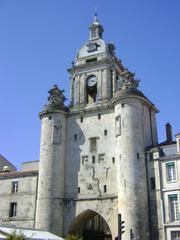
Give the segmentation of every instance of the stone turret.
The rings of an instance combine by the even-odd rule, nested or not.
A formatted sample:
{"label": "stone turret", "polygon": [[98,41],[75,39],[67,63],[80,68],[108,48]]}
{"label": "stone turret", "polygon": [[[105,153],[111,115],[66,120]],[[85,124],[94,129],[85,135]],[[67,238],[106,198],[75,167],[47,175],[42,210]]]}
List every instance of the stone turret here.
{"label": "stone turret", "polygon": [[95,14],[94,19],[92,23],[89,28],[90,32],[89,40],[90,38],[90,40],[94,40],[100,38],[102,38],[102,34],[104,30],[102,26],[99,22],[97,15],[98,14]]}
{"label": "stone turret", "polygon": [[64,204],[63,200],[64,196],[64,177],[65,155],[66,128],[66,119],[67,109],[64,103],[66,99],[63,94],[64,91],[59,89],[56,85],[49,91],[48,103],[43,110],[39,115],[42,124],[41,133],[40,160],[39,174],[38,191],[37,201],[36,220],[36,228],[47,230],[51,232],[59,235],[63,235],[63,212]]}
{"label": "stone turret", "polygon": [[145,156],[145,147],[151,145],[157,144],[157,139],[155,117],[155,113],[158,111],[152,103],[144,96],[142,92],[137,89],[138,85],[138,81],[134,79],[134,75],[126,69],[121,75],[119,92],[117,91],[113,100],[115,110],[116,156],[118,160],[117,169],[118,203],[118,213],[120,213],[124,222],[125,220],[125,232],[122,236],[122,240],[130,239],[129,238],[131,230],[134,234],[136,240],[149,240],[148,205],[147,182]]}

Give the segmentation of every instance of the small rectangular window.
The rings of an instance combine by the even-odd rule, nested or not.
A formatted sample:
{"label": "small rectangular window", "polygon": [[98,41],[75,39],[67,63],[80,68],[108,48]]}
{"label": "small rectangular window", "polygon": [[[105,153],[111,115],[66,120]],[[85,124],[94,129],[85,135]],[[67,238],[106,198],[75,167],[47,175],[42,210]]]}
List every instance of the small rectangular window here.
{"label": "small rectangular window", "polygon": [[9,217],[11,218],[12,217],[16,217],[17,213],[17,202],[11,202],[10,204]]}
{"label": "small rectangular window", "polygon": [[78,187],[78,193],[80,193],[80,187]]}
{"label": "small rectangular window", "polygon": [[169,203],[170,219],[171,222],[178,221],[180,220],[180,217],[179,206],[177,194],[172,194],[174,195],[169,195]]}
{"label": "small rectangular window", "polygon": [[57,124],[53,125],[53,127],[52,140],[53,144],[60,144],[61,143],[62,133],[62,126],[58,124]]}
{"label": "small rectangular window", "polygon": [[155,190],[156,186],[155,185],[155,177],[152,177],[150,178],[151,190]]}
{"label": "small rectangular window", "polygon": [[74,139],[76,142],[77,138],[77,134],[74,134]]}
{"label": "small rectangular window", "polygon": [[92,156],[92,162],[94,165],[95,161],[95,156]]}
{"label": "small rectangular window", "polygon": [[12,181],[11,192],[13,193],[17,193],[18,191],[18,181]]}
{"label": "small rectangular window", "polygon": [[104,185],[104,193],[108,192],[107,191],[107,187],[108,186]]}
{"label": "small rectangular window", "polygon": [[90,141],[90,151],[92,152],[97,150],[97,139],[98,138],[94,137],[89,139]]}
{"label": "small rectangular window", "polygon": [[101,114],[98,114],[98,118],[100,121],[101,117]]}
{"label": "small rectangular window", "polygon": [[125,104],[123,103],[122,102],[121,107],[124,108]]}
{"label": "small rectangular window", "polygon": [[140,159],[140,155],[141,154],[137,153],[137,159]]}
{"label": "small rectangular window", "polygon": [[88,156],[83,156],[82,159],[82,164],[88,164],[89,160],[88,162]]}
{"label": "small rectangular window", "polygon": [[104,134],[106,137],[107,133],[107,130],[104,130]]}
{"label": "small rectangular window", "polygon": [[172,182],[176,181],[176,175],[175,162],[169,162],[171,163],[166,163],[166,167],[167,179],[168,182]]}
{"label": "small rectangular window", "polygon": [[95,28],[94,27],[91,31],[91,38],[95,38],[96,37],[97,29]]}
{"label": "small rectangular window", "polygon": [[121,117],[119,114],[117,117],[116,115],[115,122],[115,136],[117,137],[121,135]]}
{"label": "small rectangular window", "polygon": [[83,123],[83,117],[81,117],[80,120],[81,123]]}
{"label": "small rectangular window", "polygon": [[105,161],[105,154],[99,154],[99,163],[104,163]]}
{"label": "small rectangular window", "polygon": [[87,58],[86,63],[96,62],[97,60],[97,58],[90,58],[92,59],[88,59]]}
{"label": "small rectangular window", "polygon": [[115,157],[112,157],[112,163],[115,163]]}

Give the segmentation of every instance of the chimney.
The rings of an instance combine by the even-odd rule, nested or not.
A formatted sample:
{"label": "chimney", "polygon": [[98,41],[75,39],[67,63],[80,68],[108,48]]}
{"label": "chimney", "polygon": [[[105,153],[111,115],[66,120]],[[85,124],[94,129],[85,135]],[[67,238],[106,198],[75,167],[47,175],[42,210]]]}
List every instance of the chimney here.
{"label": "chimney", "polygon": [[173,139],[172,138],[172,127],[170,123],[168,121],[165,126],[166,126],[166,139],[167,143],[172,143]]}

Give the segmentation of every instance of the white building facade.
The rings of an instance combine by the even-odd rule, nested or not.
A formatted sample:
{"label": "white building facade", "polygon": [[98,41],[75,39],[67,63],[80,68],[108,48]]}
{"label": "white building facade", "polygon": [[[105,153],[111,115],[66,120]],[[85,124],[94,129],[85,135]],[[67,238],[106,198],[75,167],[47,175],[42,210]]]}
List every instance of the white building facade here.
{"label": "white building facade", "polygon": [[82,235],[85,239],[114,239],[120,236],[122,240],[132,239],[141,240],[178,240],[180,232],[179,195],[180,182],[178,170],[180,162],[180,135],[175,136],[177,141],[173,143],[170,125],[167,126],[167,140],[164,144],[158,144],[155,114],[159,111],[155,106],[138,88],[139,83],[135,78],[134,74],[124,67],[115,54],[115,48],[113,44],[108,44],[102,39],[103,29],[96,15],[89,29],[89,40],[82,46],[70,68],[71,93],[70,106],[66,108],[64,93],[55,85],[49,92],[48,103],[39,114],[42,124],[40,154],[40,163],[34,162],[23,164],[23,172],[1,172],[0,177],[0,224],[34,228],[46,230],[61,236],[72,234]]}
{"label": "white building facade", "polygon": [[[170,140],[167,133],[167,141],[147,151],[148,174],[149,178],[149,183],[148,181],[149,189],[150,210],[151,216],[151,222],[154,223],[154,231],[152,230],[156,236],[157,228],[159,235],[159,239],[180,239],[180,204],[180,167],[180,136],[178,133],[176,136],[176,140],[174,143],[170,137]],[[170,124],[166,124],[166,129],[170,128]]]}

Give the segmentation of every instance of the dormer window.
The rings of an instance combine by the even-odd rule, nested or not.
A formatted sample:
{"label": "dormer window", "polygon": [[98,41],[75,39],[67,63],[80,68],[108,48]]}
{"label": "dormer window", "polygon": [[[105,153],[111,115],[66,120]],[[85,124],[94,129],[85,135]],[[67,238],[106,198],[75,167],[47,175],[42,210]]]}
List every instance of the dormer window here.
{"label": "dormer window", "polygon": [[180,152],[180,139],[178,139],[177,141],[178,149],[179,154]]}
{"label": "dormer window", "polygon": [[176,139],[177,149],[177,153],[180,153],[180,133],[179,133],[177,134],[176,135]]}

